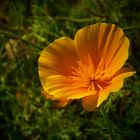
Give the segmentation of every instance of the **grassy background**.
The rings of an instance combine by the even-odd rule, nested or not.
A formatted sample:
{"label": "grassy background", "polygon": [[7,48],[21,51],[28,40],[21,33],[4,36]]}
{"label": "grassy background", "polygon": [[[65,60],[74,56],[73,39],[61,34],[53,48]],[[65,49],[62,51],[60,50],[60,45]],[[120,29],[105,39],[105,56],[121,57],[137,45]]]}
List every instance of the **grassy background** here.
{"label": "grassy background", "polygon": [[83,110],[80,101],[74,101],[68,106],[62,109],[56,109],[54,103],[41,96],[41,87],[37,70],[37,64],[39,55],[43,48],[55,39],[64,36],[73,37],[75,33],[78,29],[87,25],[99,22],[115,23],[117,25],[123,28],[125,33],[129,38],[131,42],[130,55],[126,65],[134,68],[137,72],[137,74],[126,81],[124,87],[116,94],[112,94],[107,102],[103,103],[106,109],[113,129],[115,133],[116,140],[139,140],[140,136],[140,9],[140,4],[139,0],[71,0],[23,0],[6,0],[4,1],[0,1],[0,140],[79,140],[110,140],[108,132],[101,113],[101,107],[90,113]]}

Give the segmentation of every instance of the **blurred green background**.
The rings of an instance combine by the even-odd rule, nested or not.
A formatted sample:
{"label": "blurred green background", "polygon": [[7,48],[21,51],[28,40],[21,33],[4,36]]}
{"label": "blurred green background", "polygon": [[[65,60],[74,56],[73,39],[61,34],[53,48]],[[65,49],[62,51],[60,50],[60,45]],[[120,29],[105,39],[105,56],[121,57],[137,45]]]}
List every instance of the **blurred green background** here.
{"label": "blurred green background", "polygon": [[59,0],[5,0],[0,2],[0,140],[79,140],[110,140],[110,137],[106,128],[106,126],[101,113],[101,107],[94,110],[94,112],[85,112],[82,108],[80,101],[75,101],[63,109],[57,109],[52,101],[46,100],[41,94],[41,87],[38,75],[38,58],[41,51],[51,42],[59,37],[66,36],[73,38],[76,31],[81,28],[87,25],[99,22],[113,23],[124,29],[125,34],[127,35],[131,42],[130,53],[129,59],[127,61],[126,65],[135,69],[137,72],[134,76],[126,80],[123,88],[116,94],[112,94],[108,100],[100,106],[105,106],[111,124],[114,131],[116,140],[140,140],[140,1],[138,0]]}

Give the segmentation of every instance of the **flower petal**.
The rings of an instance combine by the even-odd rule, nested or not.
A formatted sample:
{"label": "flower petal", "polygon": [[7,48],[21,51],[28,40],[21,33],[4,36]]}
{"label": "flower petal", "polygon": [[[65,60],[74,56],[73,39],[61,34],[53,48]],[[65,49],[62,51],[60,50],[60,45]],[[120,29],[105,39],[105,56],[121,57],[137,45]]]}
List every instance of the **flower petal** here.
{"label": "flower petal", "polygon": [[79,30],[78,31],[75,36],[74,40],[76,45],[77,52],[79,57],[84,63],[88,63],[88,56],[90,56],[93,61],[93,64],[96,65],[98,64],[98,61],[100,57],[100,54],[98,52],[98,38],[99,24],[93,24],[95,25],[91,25],[83,28]]}
{"label": "flower petal", "polygon": [[96,108],[97,104],[98,98],[99,97],[97,92],[93,94],[94,95],[87,96],[83,98],[82,99],[82,104],[83,108],[87,111],[92,111]]}
{"label": "flower petal", "polygon": [[71,71],[71,67],[69,66],[75,66],[76,62],[76,61],[78,58],[75,48],[74,41],[69,38],[65,37],[61,37],[63,38],[58,39],[51,43],[48,47],[44,49],[39,58],[39,74],[41,81],[42,84],[46,82],[46,78],[49,76],[56,75],[56,74],[58,75],[62,74],[63,75],[70,75]]}
{"label": "flower petal", "polygon": [[[121,68],[124,64],[128,56],[129,41],[127,37],[124,34],[122,30],[113,24],[98,23],[98,24],[91,25],[81,29],[76,33],[75,37],[74,41],[75,40],[77,51],[79,56],[82,61],[87,63],[88,61],[88,54],[91,57],[96,68],[97,65],[98,67],[99,62],[103,59],[105,64],[105,68],[109,68],[109,67],[114,70],[112,70],[112,75]],[[121,60],[120,58],[121,56]]]}
{"label": "flower petal", "polygon": [[111,84],[105,89],[99,93],[99,97],[97,105],[97,107],[105,100],[106,100],[111,92],[116,92],[122,88],[124,81],[125,78],[132,76],[135,72],[129,69],[123,68],[121,69],[114,75],[112,81],[111,79]]}
{"label": "flower petal", "polygon": [[59,99],[49,94],[43,90],[42,93],[46,98],[46,99],[50,99],[56,102],[54,102],[54,107],[57,108],[59,108],[67,106],[72,100],[71,99],[67,99],[64,97],[59,98]]}
{"label": "flower petal", "polygon": [[110,68],[112,69],[112,73],[111,73],[112,75],[120,69],[124,64],[128,57],[128,52],[129,46],[130,44],[128,39],[124,34],[122,30],[122,29],[119,28],[115,26],[112,26],[113,29],[112,32],[110,31],[112,35],[111,34],[112,38],[110,38],[110,42],[108,43],[106,48],[107,48],[105,56],[105,66],[106,68]]}
{"label": "flower petal", "polygon": [[59,100],[53,96],[49,94],[43,89],[42,92],[43,96],[47,99],[55,100]]}
{"label": "flower petal", "polygon": [[67,99],[78,99],[83,97],[88,96],[92,94],[90,90],[89,93],[86,89],[82,88],[75,88],[71,85],[73,85],[73,80],[71,78],[61,75],[55,75],[51,76],[47,78],[45,83],[42,85],[44,85],[44,89],[48,94],[49,92],[49,95],[53,96],[58,99],[62,98],[60,97],[65,97]]}

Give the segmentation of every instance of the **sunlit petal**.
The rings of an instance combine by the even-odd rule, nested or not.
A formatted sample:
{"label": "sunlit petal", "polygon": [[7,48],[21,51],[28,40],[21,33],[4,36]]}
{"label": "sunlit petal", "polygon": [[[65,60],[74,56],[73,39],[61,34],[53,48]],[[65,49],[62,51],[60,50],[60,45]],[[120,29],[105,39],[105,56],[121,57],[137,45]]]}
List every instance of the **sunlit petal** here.
{"label": "sunlit petal", "polygon": [[125,78],[132,76],[135,72],[131,70],[123,68],[119,70],[113,77],[113,78],[110,83],[111,83],[107,88],[102,91],[100,91],[99,96],[98,102],[97,106],[99,106],[103,101],[107,99],[107,98],[111,92],[116,92],[122,88],[124,81]]}
{"label": "sunlit petal", "polygon": [[[75,39],[77,51],[79,56],[83,62],[87,62],[88,60],[87,56],[89,53],[96,67],[101,60],[102,59],[104,59],[105,65],[106,68],[110,67],[114,70],[112,70],[112,74],[113,74],[117,71],[123,66],[125,62],[128,57],[129,40],[128,39],[124,34],[122,30],[113,24],[98,23],[98,24],[91,25],[83,28],[78,31],[75,36]],[[120,58],[121,56],[121,60]]]}
{"label": "sunlit petal", "polygon": [[74,39],[75,41],[76,46],[78,55],[81,60],[85,63],[88,63],[88,57],[86,56],[90,55],[91,58],[95,66],[96,65],[97,65],[100,58],[100,54],[98,52],[98,47],[97,49],[98,43],[98,38],[99,24],[93,24],[95,25],[91,25],[83,28],[77,31],[77,32]]}
{"label": "sunlit petal", "polygon": [[48,47],[44,49],[39,58],[39,74],[41,81],[41,82],[44,86],[44,82],[46,82],[46,78],[49,76],[59,74],[66,75],[70,75],[71,71],[71,69],[70,65],[76,66],[75,65],[75,61],[78,59],[77,54],[75,48],[74,41],[69,38],[65,37],[61,37],[63,38],[58,39],[51,43]]}
{"label": "sunlit petal", "polygon": [[87,96],[93,94],[89,91],[90,92],[86,92],[88,91],[82,88],[76,88],[72,86],[73,84],[73,80],[65,76],[61,75],[54,75],[52,76],[51,76],[46,79],[46,83],[44,85],[44,90],[46,90],[50,95],[56,97],[54,98],[59,98],[64,97],[68,99],[77,99],[81,98],[85,96]]}
{"label": "sunlit petal", "polygon": [[39,71],[41,67],[43,69],[45,69],[46,73],[48,76],[52,75],[57,72],[57,73],[65,74],[69,73],[70,69],[69,69],[68,65],[74,65],[76,60],[78,59],[77,54],[75,48],[74,41],[69,38],[65,37],[61,37],[63,38],[58,39],[51,43],[48,47],[44,49],[40,56],[39,61]]}

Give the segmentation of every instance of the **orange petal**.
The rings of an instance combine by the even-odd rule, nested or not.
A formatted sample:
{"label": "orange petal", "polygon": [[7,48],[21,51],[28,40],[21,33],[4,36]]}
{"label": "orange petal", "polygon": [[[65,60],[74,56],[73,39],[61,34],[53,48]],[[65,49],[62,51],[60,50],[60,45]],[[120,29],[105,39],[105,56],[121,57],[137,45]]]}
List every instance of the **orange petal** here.
{"label": "orange petal", "polygon": [[42,89],[42,94],[48,99],[54,100],[55,101],[55,105],[53,105],[57,108],[65,107],[67,105],[73,100],[69,99],[64,98],[66,97],[57,98],[49,94],[43,90]]}
{"label": "orange petal", "polygon": [[54,75],[49,77],[45,80],[47,81],[43,83],[44,89],[44,90],[52,96],[58,99],[61,99],[59,98],[64,97],[68,99],[77,99],[81,98],[85,96],[91,95],[91,94],[90,90],[88,93],[86,90],[87,89],[79,88],[75,88],[71,85],[73,85],[73,80],[68,77],[61,75]]}
{"label": "orange petal", "polygon": [[112,69],[112,73],[110,74],[113,74],[119,70],[124,64],[128,57],[128,53],[129,45],[130,44],[128,39],[124,34],[122,30],[123,29],[118,28],[116,26],[112,27],[113,29],[112,34],[112,38],[110,39],[110,43],[108,43],[107,48],[108,48],[105,55],[105,65],[108,69],[108,67]]}
{"label": "orange petal", "polygon": [[96,108],[99,95],[98,97],[98,93],[95,93],[95,94],[88,96],[87,96],[83,98],[82,99],[82,104],[83,108],[87,111],[92,111]]}
{"label": "orange petal", "polygon": [[125,78],[132,76],[135,72],[131,70],[123,68],[121,69],[114,75],[110,85],[105,89],[99,93],[99,97],[97,105],[97,107],[105,100],[106,100],[111,92],[116,92],[122,88],[124,81]]}
{"label": "orange petal", "polygon": [[74,41],[69,38],[65,37],[61,37],[63,38],[58,39],[51,43],[48,47],[44,49],[39,58],[39,74],[41,81],[41,83],[43,83],[45,82],[47,77],[53,75],[59,74],[66,75],[70,75],[71,71],[71,67],[69,66],[75,66],[76,62],[76,61],[78,58],[75,48]]}
{"label": "orange petal", "polygon": [[75,36],[74,40],[76,45],[77,52],[79,57],[84,63],[88,63],[88,56],[90,56],[93,61],[93,64],[96,65],[98,64],[98,60],[100,59],[100,54],[98,52],[98,38],[99,24],[93,24],[95,25],[91,25],[83,28],[79,30],[78,31]]}
{"label": "orange petal", "polygon": [[42,93],[44,97],[45,95],[46,99],[57,100],[59,100],[53,96],[49,94],[44,90],[42,90]]}
{"label": "orange petal", "polygon": [[102,59],[103,59],[105,63],[105,67],[107,68],[111,67],[110,68],[114,70],[112,70],[112,74],[113,74],[121,68],[124,64],[128,56],[129,41],[127,37],[124,34],[122,30],[113,24],[98,23],[98,24],[91,25],[81,29],[76,33],[75,38],[76,45],[77,51],[79,56],[82,61],[87,63],[88,61],[88,57],[86,56],[90,55],[92,59],[95,66],[96,67]]}

